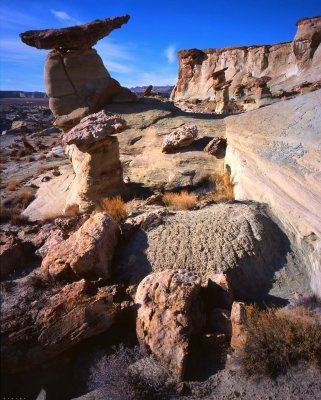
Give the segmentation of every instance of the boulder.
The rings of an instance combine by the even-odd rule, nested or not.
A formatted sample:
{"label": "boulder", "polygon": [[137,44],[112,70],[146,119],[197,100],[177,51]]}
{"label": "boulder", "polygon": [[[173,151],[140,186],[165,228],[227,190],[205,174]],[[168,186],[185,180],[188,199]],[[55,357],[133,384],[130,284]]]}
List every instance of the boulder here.
{"label": "boulder", "polygon": [[200,210],[190,211],[181,211],[162,216],[146,229],[142,228],[137,230],[126,243],[122,244],[118,250],[118,261],[115,273],[120,279],[125,279],[136,283],[150,273],[162,271],[168,269],[186,269],[199,275],[205,286],[212,274],[227,274],[228,290],[236,298],[260,298],[265,295],[272,286],[274,279],[275,272],[286,265],[286,255],[289,251],[287,239],[279,228],[268,216],[266,206],[259,204],[235,204],[217,204]]}
{"label": "boulder", "polygon": [[118,194],[123,190],[123,181],[122,166],[119,157],[119,145],[117,137],[111,135],[122,131],[126,126],[126,122],[120,116],[104,111],[90,115],[81,120],[79,124],[63,136],[63,142],[66,147],[66,152],[71,160],[75,176],[74,180],[65,204],[78,204],[81,210],[85,208],[93,202],[98,202],[102,197],[111,196]]}
{"label": "boulder", "polygon": [[2,301],[1,323],[2,335],[2,342],[1,353],[2,367],[7,373],[30,369],[36,365],[40,365],[85,339],[103,332],[107,330],[114,324],[116,315],[121,311],[121,304],[116,302],[116,298],[119,298],[119,286],[108,286],[97,289],[83,280],[69,284],[61,289],[45,287],[45,290],[41,289],[41,280],[35,276],[30,276],[13,283],[10,292],[5,292]]}
{"label": "boulder", "polygon": [[0,278],[3,279],[12,272],[19,269],[23,268],[26,264],[27,261],[25,251],[23,247],[22,241],[14,235],[9,233],[1,232],[0,239]]}
{"label": "boulder", "polygon": [[201,281],[199,277],[193,273],[185,270],[165,270],[165,271],[149,275],[138,285],[135,301],[138,308],[136,326],[137,336],[142,347],[152,354],[165,366],[174,371],[181,379],[184,375],[189,349],[189,342],[192,334],[198,332],[204,323],[204,316],[202,312],[201,304],[199,294],[201,285]]}
{"label": "boulder", "polygon": [[[276,218],[293,243],[303,255],[302,266],[310,276],[311,286],[315,294],[321,296],[321,189],[320,156],[321,140],[320,130],[321,124],[320,103],[321,89],[277,104],[237,116],[231,116],[226,119],[227,128],[226,132],[228,145],[226,154],[225,163],[231,168],[231,175],[234,182],[234,195],[237,200],[252,200],[267,203]],[[293,276],[293,281],[290,286],[295,287],[297,278]]]}
{"label": "boulder", "polygon": [[111,262],[117,242],[119,231],[118,227],[111,217],[104,213],[96,213],[91,216],[80,228],[67,239],[62,241],[51,248],[42,262],[41,268],[45,277],[57,280],[72,281],[79,280],[83,278],[90,280],[103,279],[108,279],[111,275]]}
{"label": "boulder", "polygon": [[185,147],[191,145],[197,137],[198,133],[197,126],[195,125],[186,125],[181,128],[177,129],[170,134],[164,139],[162,147],[162,152],[166,153],[174,150],[181,147]]}
{"label": "boulder", "polygon": [[225,138],[221,137],[215,137],[208,143],[204,149],[204,151],[212,155],[217,156],[222,156],[222,154],[225,155],[225,150],[227,145],[226,140]]}
{"label": "boulder", "polygon": [[99,40],[107,36],[115,29],[119,28],[130,19],[129,15],[124,15],[119,17],[109,18],[97,20],[81,25],[58,29],[37,30],[27,31],[20,34],[21,40],[28,45],[40,49],[58,49],[65,50],[88,49],[95,45]]}

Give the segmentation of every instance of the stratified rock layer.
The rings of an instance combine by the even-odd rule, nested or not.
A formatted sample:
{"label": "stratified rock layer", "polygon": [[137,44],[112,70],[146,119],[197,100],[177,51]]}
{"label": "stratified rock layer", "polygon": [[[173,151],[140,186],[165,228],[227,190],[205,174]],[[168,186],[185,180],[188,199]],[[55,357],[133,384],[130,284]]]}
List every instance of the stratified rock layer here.
{"label": "stratified rock layer", "polygon": [[183,50],[178,53],[179,61],[179,75],[177,84],[172,93],[172,98],[176,101],[194,98],[199,99],[210,99],[216,103],[215,112],[222,113],[254,109],[278,100],[281,95],[291,92],[300,93],[300,85],[306,82],[313,83],[319,81],[321,76],[321,17],[316,17],[299,21],[297,34],[292,42],[281,43],[272,45],[232,47],[218,49],[192,50]]}
{"label": "stratified rock layer", "polygon": [[239,200],[253,200],[269,204],[276,218],[283,226],[289,236],[302,251],[305,261],[309,268],[311,279],[311,285],[315,293],[321,296],[321,158],[321,109],[320,105],[321,89],[259,110],[226,119],[227,126],[226,133],[228,144],[225,162],[230,166],[234,185],[235,198]]}
{"label": "stratified rock layer", "polygon": [[1,351],[2,368],[8,373],[29,369],[54,357],[78,343],[87,338],[101,333],[109,329],[114,323],[116,314],[120,311],[120,304],[114,303],[114,297],[118,295],[118,286],[95,288],[83,280],[66,285],[63,289],[52,288],[48,287],[42,288],[38,278],[31,276],[15,282],[11,291],[4,293],[2,306],[1,319],[2,342]]}
{"label": "stratified rock layer", "polygon": [[189,350],[189,341],[191,334],[200,330],[204,321],[204,316],[202,312],[199,294],[201,286],[201,280],[197,275],[185,270],[167,270],[162,272],[152,274],[148,276],[142,281],[138,287],[135,299],[138,309],[136,326],[137,336],[143,348],[150,352],[163,364],[175,372],[179,377],[183,377]]}
{"label": "stratified rock layer", "polygon": [[88,49],[96,44],[101,39],[108,35],[115,29],[119,28],[129,20],[129,15],[125,15],[119,17],[102,19],[93,21],[87,24],[58,29],[37,30],[27,31],[20,34],[21,40],[28,45],[40,49],[63,49],[67,50],[84,49]]}

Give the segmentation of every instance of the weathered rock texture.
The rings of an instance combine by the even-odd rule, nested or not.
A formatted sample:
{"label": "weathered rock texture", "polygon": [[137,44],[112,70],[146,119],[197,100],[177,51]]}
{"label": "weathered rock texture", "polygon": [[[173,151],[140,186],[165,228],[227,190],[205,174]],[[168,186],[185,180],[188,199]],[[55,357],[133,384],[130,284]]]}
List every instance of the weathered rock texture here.
{"label": "weathered rock texture", "polygon": [[181,147],[185,147],[191,145],[197,137],[197,133],[198,133],[196,125],[188,125],[177,129],[171,133],[164,139],[162,148],[162,152],[169,153],[174,150]]}
{"label": "weathered rock texture", "polygon": [[63,136],[63,142],[66,146],[65,150],[71,160],[75,176],[66,204],[78,204],[80,209],[85,208],[92,202],[97,202],[100,198],[117,194],[121,192],[123,188],[123,180],[122,167],[119,154],[119,145],[117,137],[112,135],[125,129],[126,123],[120,116],[107,112],[103,111],[90,115],[82,119],[80,123]]}
{"label": "weathered rock texture", "polygon": [[55,126],[67,130],[74,126],[85,116],[91,113],[96,112],[112,101],[113,97],[124,96],[126,101],[133,101],[137,97],[128,89],[124,88],[115,80],[111,78],[96,50],[91,48],[100,39],[106,36],[115,29],[120,27],[129,20],[129,15],[101,20],[97,20],[87,24],[60,29],[52,29],[40,31],[28,31],[20,35],[22,41],[27,44],[42,49],[53,49],[47,56],[44,73],[45,77],[46,92],[49,97],[49,106],[55,117]]}
{"label": "weathered rock texture", "polygon": [[315,293],[321,296],[321,158],[321,89],[259,110],[226,119],[227,127],[226,133],[228,144],[225,162],[231,169],[235,198],[241,200],[249,199],[269,204],[276,218],[283,226],[288,235],[301,250],[311,275],[311,285]]}
{"label": "weathered rock texture", "polygon": [[119,233],[119,229],[117,225],[110,216],[104,213],[96,213],[91,216],[80,228],[67,239],[52,247],[46,256],[43,260],[41,268],[45,276],[58,280],[73,281],[84,278],[93,280],[101,278],[106,279],[110,278],[111,274],[111,261],[113,256]]}
{"label": "weathered rock texture", "polygon": [[52,49],[71,50],[88,49],[96,44],[101,39],[108,35],[115,29],[120,28],[123,24],[127,23],[130,18],[128,14],[120,17],[102,19],[93,21],[87,24],[58,29],[37,30],[27,31],[21,34],[20,35],[21,40],[28,45],[40,49]]}
{"label": "weathered rock texture", "polygon": [[204,316],[202,312],[201,304],[199,294],[201,286],[201,281],[199,277],[191,272],[184,270],[172,271],[174,270],[168,270],[161,272],[152,274],[146,277],[138,286],[135,301],[138,308],[136,328],[138,338],[143,348],[150,352],[165,365],[176,373],[179,377],[183,377],[189,350],[189,341],[192,334],[198,332],[204,323]]}
{"label": "weathered rock texture", "polygon": [[109,329],[113,325],[116,314],[121,310],[121,304],[113,302],[119,294],[118,286],[103,287],[98,289],[93,287],[84,280],[67,285],[62,289],[55,289],[46,287],[37,289],[35,278],[30,277],[14,282],[11,290],[3,293],[1,319],[2,341],[1,352],[2,367],[7,373],[31,368],[52,358],[69,348],[87,338],[101,333]]}
{"label": "weathered rock texture", "polygon": [[166,269],[185,269],[197,273],[205,284],[212,273],[227,273],[230,287],[236,298],[260,297],[265,295],[271,287],[275,271],[284,266],[287,250],[282,233],[267,215],[263,206],[255,204],[219,204],[197,211],[184,211],[178,212],[174,215],[166,215],[155,224],[145,229],[139,229],[125,244],[120,247],[117,274],[120,280],[125,279],[135,282],[139,281],[152,271],[162,271]]}
{"label": "weathered rock texture", "polygon": [[306,82],[313,83],[319,81],[321,76],[321,17],[300,20],[297,24],[298,28],[297,33],[293,41],[271,45],[231,47],[219,49],[196,50],[198,49],[183,50],[178,53],[179,61],[179,75],[177,84],[171,95],[175,101],[194,98],[201,99],[210,99],[216,103],[216,113],[222,113],[254,109],[273,102],[289,92],[300,93],[300,85]]}

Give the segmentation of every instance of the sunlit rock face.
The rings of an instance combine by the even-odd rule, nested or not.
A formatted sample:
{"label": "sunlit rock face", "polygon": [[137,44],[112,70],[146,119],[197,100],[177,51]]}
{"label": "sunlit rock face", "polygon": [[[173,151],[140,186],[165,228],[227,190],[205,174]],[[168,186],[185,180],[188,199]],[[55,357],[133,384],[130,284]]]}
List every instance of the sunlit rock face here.
{"label": "sunlit rock face", "polygon": [[321,297],[321,189],[320,185],[321,177],[320,169],[321,161],[321,122],[320,103],[321,89],[265,108],[240,115],[228,117],[226,123],[227,150],[225,163],[230,167],[234,184],[234,192],[236,200],[252,200],[267,203],[275,216],[284,228],[286,232],[301,251],[305,262],[309,270],[312,290]]}
{"label": "sunlit rock face", "polygon": [[192,49],[179,51],[178,55],[179,61],[179,77],[171,96],[174,101],[192,99],[210,100],[216,103],[215,112],[222,113],[251,110],[274,102],[285,96],[294,95],[306,90],[313,90],[319,86],[321,75],[321,16],[297,21],[298,30],[293,41],[271,45],[244,46],[202,50]]}

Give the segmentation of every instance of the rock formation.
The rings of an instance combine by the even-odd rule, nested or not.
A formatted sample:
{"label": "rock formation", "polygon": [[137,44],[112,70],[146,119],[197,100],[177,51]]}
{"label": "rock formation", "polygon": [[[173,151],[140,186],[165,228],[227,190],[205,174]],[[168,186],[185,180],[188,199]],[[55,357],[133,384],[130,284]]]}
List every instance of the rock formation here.
{"label": "rock formation", "polygon": [[104,111],[92,114],[82,119],[80,123],[62,137],[63,142],[65,146],[65,151],[71,160],[75,176],[73,183],[66,202],[66,207],[70,204],[78,204],[82,210],[92,203],[96,203],[103,197],[115,195],[121,192],[124,186],[121,162],[119,158],[119,145],[117,137],[111,135],[121,132],[126,126],[126,122],[120,116]]}
{"label": "rock formation", "polygon": [[245,111],[263,106],[276,101],[286,93],[300,94],[300,85],[307,83],[311,90],[313,90],[313,83],[319,81],[321,76],[321,16],[297,21],[298,30],[293,41],[273,45],[229,47],[220,49],[190,50],[183,50],[178,53],[179,63],[179,78],[171,96],[176,101],[190,99],[208,99],[216,103],[215,112],[220,113],[239,111]]}
{"label": "rock formation", "polygon": [[[4,293],[1,316],[2,343],[1,352],[2,368],[8,372],[12,372],[29,369],[52,358],[87,338],[101,333],[107,330],[114,324],[115,318],[121,309],[121,304],[114,301],[119,295],[119,286],[106,286],[98,289],[83,280],[66,285],[61,289],[45,288],[45,292],[36,286],[39,278],[29,277],[19,281],[10,294]],[[37,285],[41,286],[41,282]]]}
{"label": "rock formation", "polygon": [[115,97],[123,95],[126,101],[134,101],[137,97],[127,89],[121,87],[117,81],[111,78],[96,50],[91,48],[97,41],[111,33],[115,29],[120,27],[129,20],[129,15],[108,19],[98,20],[82,25],[59,29],[52,29],[36,31],[28,31],[20,35],[22,41],[31,46],[42,49],[53,49],[48,55],[45,66],[45,76],[46,92],[49,97],[49,106],[55,117],[55,125],[65,130],[69,129],[74,126],[85,116],[101,109]]}
{"label": "rock formation", "polygon": [[321,178],[320,167],[321,157],[320,153],[321,145],[321,116],[320,109],[321,89],[265,108],[240,115],[236,117],[232,116],[226,119],[227,127],[226,132],[228,144],[225,162],[230,167],[234,185],[235,198],[239,200],[253,200],[269,204],[276,218],[281,224],[286,232],[303,254],[305,262],[309,267],[312,287],[315,293],[321,296],[321,188],[320,184]]}
{"label": "rock formation", "polygon": [[162,152],[168,153],[178,148],[188,146],[194,142],[197,137],[198,131],[196,125],[187,125],[177,129],[170,134],[164,139],[162,147]]}
{"label": "rock formation", "polygon": [[224,155],[225,155],[225,152],[227,144],[226,139],[222,137],[216,137],[212,139],[204,149],[204,151],[212,155],[216,156]]}
{"label": "rock formation", "polygon": [[121,279],[129,280],[134,283],[139,282],[143,277],[152,272],[162,271],[166,269],[186,269],[199,275],[204,283],[214,274],[221,273],[227,273],[230,289],[236,297],[244,299],[261,297],[265,295],[271,288],[275,273],[285,264],[284,258],[288,250],[282,238],[282,233],[275,223],[268,217],[265,208],[258,204],[218,204],[205,209],[193,211],[181,211],[174,215],[165,215],[149,227],[139,229],[128,241],[119,248],[118,266],[115,272]]}
{"label": "rock formation", "polygon": [[140,342],[141,346],[154,355],[164,365],[174,371],[180,378],[184,375],[189,348],[189,341],[192,334],[198,332],[204,324],[204,316],[202,312],[201,304],[199,294],[201,286],[201,281],[199,277],[191,272],[182,270],[168,270],[161,272],[152,274],[146,277],[140,284],[137,289],[135,300],[138,309],[136,326],[137,336]]}
{"label": "rock formation", "polygon": [[53,246],[43,260],[41,267],[45,277],[70,282],[84,278],[89,280],[106,279],[110,278],[111,274],[111,262],[118,239],[119,233],[119,229],[117,225],[110,216],[104,213],[96,213],[91,216],[80,228],[67,239]]}

